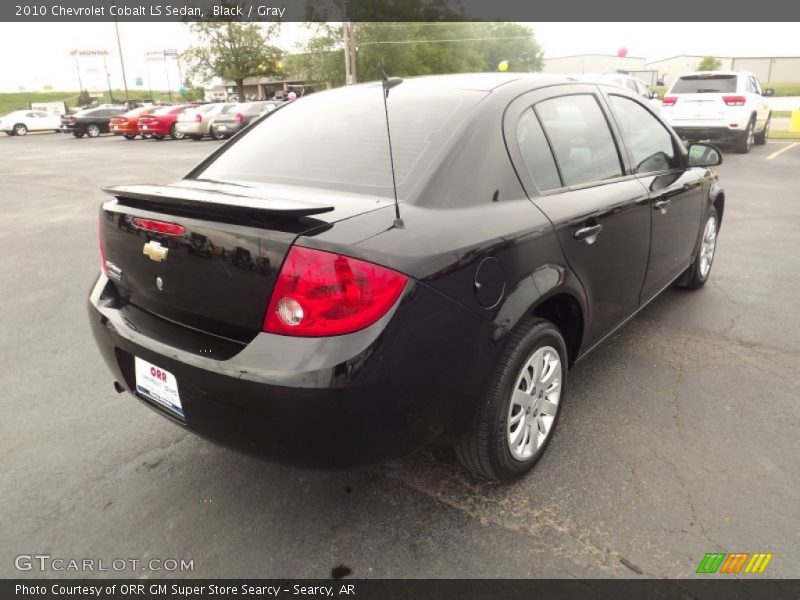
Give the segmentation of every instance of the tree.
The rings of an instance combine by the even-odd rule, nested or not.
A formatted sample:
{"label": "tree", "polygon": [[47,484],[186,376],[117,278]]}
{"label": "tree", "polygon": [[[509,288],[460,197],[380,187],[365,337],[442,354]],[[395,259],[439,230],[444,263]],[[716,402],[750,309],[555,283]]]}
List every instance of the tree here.
{"label": "tree", "polygon": [[700,71],[713,71],[721,69],[722,64],[721,60],[713,56],[705,56],[698,65],[697,70]]}
{"label": "tree", "polygon": [[244,98],[244,79],[253,76],[275,76],[282,73],[280,62],[282,57],[282,51],[278,48],[268,44],[268,39],[277,34],[279,24],[273,24],[265,30],[257,23],[223,22],[193,22],[188,26],[201,41],[199,45],[188,48],[182,55],[183,60],[189,65],[189,71],[192,77],[205,80],[218,75],[222,80],[235,82],[240,100]]}
{"label": "tree", "polygon": [[[387,74],[404,77],[430,74],[496,71],[499,61],[508,60],[510,70],[521,72],[540,71],[543,65],[542,51],[528,27],[514,23],[438,22],[358,22],[353,25],[357,57],[356,61],[358,77],[363,81],[378,79],[381,56]],[[317,84],[340,85],[344,84],[344,61],[341,28],[319,25],[316,33],[306,45],[302,54],[291,57],[288,62],[294,71],[301,73],[310,81]]]}

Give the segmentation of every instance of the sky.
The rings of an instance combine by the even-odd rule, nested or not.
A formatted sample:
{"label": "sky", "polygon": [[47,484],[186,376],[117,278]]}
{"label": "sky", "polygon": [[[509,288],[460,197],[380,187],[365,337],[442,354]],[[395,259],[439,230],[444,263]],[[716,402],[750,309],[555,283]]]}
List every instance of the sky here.
{"label": "sky", "polygon": [[[800,56],[800,40],[797,23],[689,23],[529,23],[548,57],[590,53],[615,54],[619,48],[626,47],[629,55],[655,60],[682,54],[728,56]],[[0,23],[0,92],[21,91],[41,91],[46,85],[58,90],[78,90],[78,76],[75,61],[69,54],[71,49],[108,50],[107,66],[113,88],[122,88],[122,78],[114,22],[101,23]],[[122,22],[119,26],[128,83],[132,89],[148,89],[148,83],[154,89],[167,89],[168,78],[173,90],[178,88],[178,69],[174,61],[146,63],[144,56],[148,50],[176,49],[180,51],[191,45],[194,39],[187,26],[180,23],[144,23]],[[311,34],[301,23],[286,23],[274,43],[288,51],[296,50],[301,42]],[[107,87],[102,59],[84,58],[80,64],[84,87],[92,84]],[[141,78],[142,86],[136,87],[136,78]]]}

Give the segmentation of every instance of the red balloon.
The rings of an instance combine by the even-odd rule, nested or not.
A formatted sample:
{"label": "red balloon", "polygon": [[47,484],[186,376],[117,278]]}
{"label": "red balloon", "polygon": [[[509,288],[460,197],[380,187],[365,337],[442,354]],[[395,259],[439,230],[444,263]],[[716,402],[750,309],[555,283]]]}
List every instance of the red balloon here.
{"label": "red balloon", "polygon": [[626,57],[628,53],[628,49],[624,47],[620,47],[617,53],[618,57]]}

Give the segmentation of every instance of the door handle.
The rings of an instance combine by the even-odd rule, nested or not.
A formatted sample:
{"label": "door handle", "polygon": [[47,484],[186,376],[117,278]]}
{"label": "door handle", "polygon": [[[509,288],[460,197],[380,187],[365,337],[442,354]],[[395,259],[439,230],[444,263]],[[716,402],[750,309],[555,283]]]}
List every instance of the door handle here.
{"label": "door handle", "polygon": [[655,202],[653,206],[655,210],[663,210],[667,208],[671,203],[671,199],[667,198]]}
{"label": "door handle", "polygon": [[584,227],[577,230],[574,234],[574,239],[579,240],[584,240],[588,244],[592,244],[596,240],[597,236],[603,228],[603,224],[596,224],[596,225]]}

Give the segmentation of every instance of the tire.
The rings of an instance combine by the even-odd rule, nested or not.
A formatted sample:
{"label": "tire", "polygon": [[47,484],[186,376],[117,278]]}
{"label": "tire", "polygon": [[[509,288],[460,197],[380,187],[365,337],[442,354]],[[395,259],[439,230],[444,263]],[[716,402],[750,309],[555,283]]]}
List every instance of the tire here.
{"label": "tire", "polygon": [[99,136],[101,132],[100,127],[96,124],[92,123],[87,126],[86,131],[87,135],[91,138],[95,138]]}
{"label": "tire", "polygon": [[26,125],[22,123],[19,123],[14,125],[13,130],[14,134],[18,136],[23,136],[27,135],[28,131],[28,129]]}
{"label": "tire", "polygon": [[151,134],[151,138],[156,140],[159,141],[163,140],[166,137],[164,136],[155,134]]}
{"label": "tire", "polygon": [[[564,341],[558,329],[550,321],[527,316],[512,333],[485,390],[483,405],[474,430],[464,437],[455,448],[457,459],[468,471],[481,478],[498,482],[512,481],[528,472],[543,455],[553,435],[563,402],[567,376],[567,353]],[[540,438],[539,426],[545,429],[544,436]],[[538,368],[532,371],[532,364],[538,365],[543,371]],[[531,386],[534,378],[540,381]],[[551,362],[545,363],[545,357],[549,357]],[[559,361],[553,365],[555,357]]]}
{"label": "tire", "polygon": [[[701,243],[697,255],[692,264],[681,277],[677,283],[678,287],[682,287],[688,289],[698,289],[704,286],[710,275],[711,269],[715,253],[717,237],[719,229],[719,221],[716,209],[712,208],[704,221]],[[709,239],[709,227],[713,227],[713,235]],[[713,219],[713,226],[710,225]]]}
{"label": "tire", "polygon": [[170,137],[174,140],[181,140],[185,139],[186,135],[184,133],[178,132],[176,130],[176,125],[175,127],[174,123],[170,130]]}
{"label": "tire", "polygon": [[223,140],[227,138],[227,136],[228,135],[219,133],[214,127],[211,127],[210,132],[211,137],[215,140]]}
{"label": "tire", "polygon": [[751,119],[748,124],[746,131],[736,139],[734,146],[735,152],[741,154],[748,154],[754,142],[754,119]]}
{"label": "tire", "polygon": [[771,113],[768,117],[764,127],[762,131],[754,135],[754,143],[757,145],[766,145],[769,136],[769,132],[771,121]]}
{"label": "tire", "polygon": [[133,140],[137,137],[136,134],[123,134],[123,137],[127,140]]}
{"label": "tire", "polygon": [[82,138],[84,135],[84,133],[74,132],[73,131],[73,136],[76,138]]}

